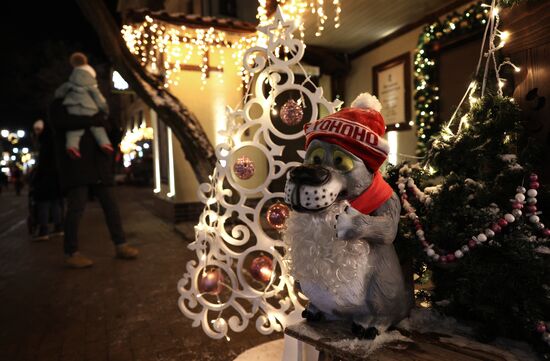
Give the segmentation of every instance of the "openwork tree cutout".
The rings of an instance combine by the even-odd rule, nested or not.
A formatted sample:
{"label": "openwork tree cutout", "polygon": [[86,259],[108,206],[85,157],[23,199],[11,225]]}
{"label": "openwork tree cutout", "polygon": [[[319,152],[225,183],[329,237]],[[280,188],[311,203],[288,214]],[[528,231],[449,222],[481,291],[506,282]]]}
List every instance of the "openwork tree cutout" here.
{"label": "openwork tree cutout", "polygon": [[[304,150],[284,151],[290,141],[299,141],[303,136],[302,126],[305,122],[318,119],[321,107],[331,113],[337,110],[342,102],[338,100],[330,102],[323,97],[323,91],[313,83],[300,63],[304,53],[305,44],[292,36],[296,26],[293,21],[285,21],[279,8],[271,24],[259,28],[266,45],[251,47],[244,55],[244,66],[252,79],[246,93],[242,109],[234,110],[227,108],[227,128],[222,135],[227,139],[216,147],[217,164],[210,183],[200,184],[199,195],[205,207],[195,228],[195,241],[188,246],[196,253],[196,258],[187,262],[186,272],[178,284],[180,310],[193,321],[195,327],[201,325],[205,333],[212,338],[229,338],[229,331],[242,332],[254,319],[257,330],[263,334],[281,331],[288,324],[300,319],[305,297],[294,288],[294,282],[283,259],[285,247],[279,233],[289,209],[282,203],[285,174],[289,168],[299,165],[304,155]],[[282,107],[279,115],[284,123],[294,125],[290,133],[277,128],[274,119],[276,99],[283,94],[299,94],[298,100],[291,99]],[[298,83],[295,79],[294,69],[300,69],[305,76],[305,81]]]}

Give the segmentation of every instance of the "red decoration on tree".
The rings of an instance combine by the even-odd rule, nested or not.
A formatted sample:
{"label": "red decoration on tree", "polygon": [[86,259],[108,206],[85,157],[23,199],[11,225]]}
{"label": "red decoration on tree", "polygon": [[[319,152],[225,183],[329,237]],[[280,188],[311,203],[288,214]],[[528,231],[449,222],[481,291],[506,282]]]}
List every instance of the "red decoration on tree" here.
{"label": "red decoration on tree", "polygon": [[249,158],[244,156],[237,159],[233,166],[233,170],[235,174],[239,179],[244,180],[250,179],[254,175],[255,171],[255,165],[253,161]]}
{"label": "red decoration on tree", "polygon": [[267,282],[271,280],[272,275],[273,271],[273,261],[268,257],[264,255],[259,256],[253,259],[250,267],[250,271],[252,275],[255,279],[263,282]]}
{"label": "red decoration on tree", "polygon": [[270,226],[278,230],[280,230],[284,228],[286,220],[288,217],[290,212],[289,207],[282,203],[277,202],[269,207],[267,211],[266,217],[268,222]]}
{"label": "red decoration on tree", "polygon": [[303,118],[303,110],[302,106],[292,99],[290,99],[281,107],[280,112],[280,116],[282,121],[286,124],[290,126],[295,125],[301,122]]}
{"label": "red decoration on tree", "polygon": [[217,295],[221,293],[223,285],[224,278],[222,273],[220,269],[216,268],[209,269],[205,272],[201,273],[201,278],[199,281],[199,291],[202,293],[207,293],[213,295]]}

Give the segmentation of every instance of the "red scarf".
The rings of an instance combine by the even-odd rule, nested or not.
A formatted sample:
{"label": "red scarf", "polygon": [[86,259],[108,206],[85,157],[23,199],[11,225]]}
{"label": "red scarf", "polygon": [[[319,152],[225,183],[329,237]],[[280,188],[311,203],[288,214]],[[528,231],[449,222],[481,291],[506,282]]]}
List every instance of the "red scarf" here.
{"label": "red scarf", "polygon": [[393,193],[391,186],[384,180],[380,172],[376,171],[371,185],[360,195],[355,199],[350,202],[351,206],[362,213],[368,215],[377,209],[391,197]]}

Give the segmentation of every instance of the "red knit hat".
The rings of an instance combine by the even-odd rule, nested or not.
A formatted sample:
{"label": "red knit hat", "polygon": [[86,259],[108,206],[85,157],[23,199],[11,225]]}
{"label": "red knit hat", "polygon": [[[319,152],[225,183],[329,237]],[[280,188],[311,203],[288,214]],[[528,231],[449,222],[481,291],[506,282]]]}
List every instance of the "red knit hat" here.
{"label": "red knit hat", "polygon": [[385,125],[384,120],[380,112],[381,108],[381,104],[376,97],[368,93],[362,93],[353,101],[350,108],[345,108],[335,113],[315,121],[306,124],[304,127],[306,138],[306,149],[313,139],[318,139],[340,146],[363,160],[368,167],[373,171],[377,171],[388,156],[389,146],[387,142],[383,137],[385,133]]}

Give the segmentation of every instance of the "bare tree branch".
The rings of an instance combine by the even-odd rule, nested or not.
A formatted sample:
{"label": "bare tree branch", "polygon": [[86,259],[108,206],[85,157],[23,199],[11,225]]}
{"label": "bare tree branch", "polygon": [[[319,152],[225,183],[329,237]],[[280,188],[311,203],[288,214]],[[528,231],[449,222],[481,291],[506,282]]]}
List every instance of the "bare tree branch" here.
{"label": "bare tree branch", "polygon": [[184,153],[192,168],[199,182],[208,182],[208,176],[212,173],[216,160],[214,148],[208,139],[203,128],[194,114],[174,96],[164,88],[160,81],[148,74],[135,57],[128,49],[124,41],[113,17],[102,0],[75,0],[83,13],[94,28],[100,39],[103,48],[112,63],[142,100],[157,112],[158,116],[170,127],[180,143]]}

